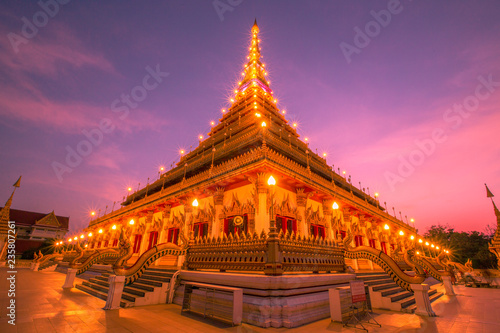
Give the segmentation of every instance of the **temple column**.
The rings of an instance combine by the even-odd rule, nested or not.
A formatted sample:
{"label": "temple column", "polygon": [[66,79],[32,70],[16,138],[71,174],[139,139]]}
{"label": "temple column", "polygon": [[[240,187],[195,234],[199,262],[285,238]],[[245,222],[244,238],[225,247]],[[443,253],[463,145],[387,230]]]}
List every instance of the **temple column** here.
{"label": "temple column", "polygon": [[255,216],[255,231],[259,234],[264,230],[269,233],[270,219],[268,209],[268,188],[266,182],[266,173],[258,173],[255,182],[255,192],[256,190],[255,199],[255,207],[256,211]]}
{"label": "temple column", "polygon": [[334,236],[332,222],[332,201],[330,200],[323,200],[323,214],[325,218],[326,222],[327,232],[326,237],[329,239],[335,239]]}
{"label": "temple column", "polygon": [[211,235],[214,237],[220,236],[222,233],[223,229],[223,203],[224,193],[225,189],[222,187],[217,187],[215,192],[213,196],[214,200],[215,209],[214,224],[213,226]]}
{"label": "temple column", "polygon": [[412,290],[413,290],[416,303],[417,307],[415,314],[424,316],[435,317],[436,315],[432,309],[429,297],[428,292],[430,288],[428,284],[410,284]]}
{"label": "temple column", "polygon": [[192,219],[193,207],[191,203],[192,203],[193,199],[191,198],[187,198],[184,202],[183,204],[185,216],[185,220],[184,229],[183,231],[185,235],[187,240],[189,241],[190,237],[190,232],[192,229]]}
{"label": "temple column", "polygon": [[300,222],[299,229],[299,233],[307,237],[309,236],[309,232],[305,214],[307,199],[308,195],[305,193],[303,188],[297,188],[296,191],[296,198],[298,214]]}
{"label": "temple column", "polygon": [[123,292],[125,281],[125,276],[110,275],[108,279],[109,284],[109,288],[106,303],[103,309],[106,310],[119,309],[120,305],[121,297]]}
{"label": "temple column", "polygon": [[64,289],[70,289],[74,287],[74,281],[76,276],[77,270],[77,269],[72,268],[68,268],[65,281],[63,286],[61,287]]}

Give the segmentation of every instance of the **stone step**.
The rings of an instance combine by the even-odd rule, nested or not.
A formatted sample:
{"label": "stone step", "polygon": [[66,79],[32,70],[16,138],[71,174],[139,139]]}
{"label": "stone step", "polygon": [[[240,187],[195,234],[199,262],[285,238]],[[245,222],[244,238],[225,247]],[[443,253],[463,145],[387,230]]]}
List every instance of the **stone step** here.
{"label": "stone step", "polygon": [[356,279],[366,281],[381,279],[387,278],[390,277],[386,274],[378,274],[366,275],[362,275],[356,274]]}
{"label": "stone step", "polygon": [[156,275],[152,275],[148,274],[146,272],[139,278],[147,280],[151,280],[163,282],[168,282],[170,281],[170,277],[160,276]]}
{"label": "stone step", "polygon": [[[82,284],[88,287],[100,292],[105,293],[107,298],[109,287],[110,286],[104,286],[100,284],[96,284],[88,281],[83,281]],[[122,297],[120,298],[133,302],[135,302],[137,295],[127,292],[125,290],[122,293]]]}
{"label": "stone step", "polygon": [[141,290],[150,292],[154,291],[154,287],[145,284],[139,283],[137,281],[130,285],[131,286],[137,289],[141,289]]}
{"label": "stone step", "polygon": [[172,277],[174,273],[165,271],[153,271],[148,269],[142,274],[145,275],[152,276],[156,276],[166,278],[170,278]]}
{"label": "stone step", "polygon": [[393,279],[389,277],[390,278],[377,279],[365,281],[364,282],[365,285],[369,286],[384,285],[390,283],[394,283]]}
{"label": "stone step", "polygon": [[[435,291],[432,295],[429,295],[429,299],[431,303],[438,299],[445,294],[441,293],[443,292],[439,292]],[[403,309],[403,312],[412,313],[414,313],[416,309],[416,304],[411,305]],[[429,292],[430,293],[431,289]]]}
{"label": "stone step", "polygon": [[124,287],[123,291],[129,294],[136,295],[134,296],[144,297],[145,295],[145,291],[138,288],[136,288],[132,283],[132,285]]}
{"label": "stone step", "polygon": [[135,281],[140,284],[152,286],[156,287],[160,287],[162,286],[162,282],[146,279],[145,279],[142,277]]}
{"label": "stone step", "polygon": [[390,283],[388,283],[374,286],[373,289],[373,291],[380,291],[395,288],[399,286],[394,282]]}
{"label": "stone step", "polygon": [[178,270],[174,268],[160,268],[154,267],[150,267],[146,269],[146,271],[150,271],[165,272],[175,273]]}
{"label": "stone step", "polygon": [[390,295],[390,298],[391,302],[394,302],[402,300],[406,298],[413,297],[414,294],[412,292],[406,291],[403,291]]}
{"label": "stone step", "polygon": [[381,296],[384,297],[388,296],[401,292],[405,291],[405,290],[398,286],[397,287],[389,289],[387,289],[381,292]]}
{"label": "stone step", "polygon": [[[76,288],[93,296],[97,297],[105,301],[107,300],[107,293],[101,292],[89,287],[82,284],[78,284],[77,283]],[[131,307],[133,307],[134,303],[129,301],[125,300],[122,299],[120,302],[120,306],[124,308]]]}

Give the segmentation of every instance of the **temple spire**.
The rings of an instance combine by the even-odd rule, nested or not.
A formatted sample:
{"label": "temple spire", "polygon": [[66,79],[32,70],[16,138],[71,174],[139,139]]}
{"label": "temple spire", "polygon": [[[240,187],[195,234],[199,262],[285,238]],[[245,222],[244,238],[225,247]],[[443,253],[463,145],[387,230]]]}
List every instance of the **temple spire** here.
{"label": "temple spire", "polygon": [[252,33],[251,41],[249,49],[249,55],[247,56],[248,62],[244,65],[243,80],[239,84],[239,91],[241,92],[245,90],[251,85],[254,86],[259,86],[270,93],[269,81],[266,79],[267,73],[265,69],[265,65],[261,61],[261,50],[259,46],[260,41],[258,35],[260,31],[255,18],[254,24],[251,29],[251,35]]}
{"label": "temple spire", "polygon": [[12,193],[4,206],[0,212],[0,235],[3,234],[7,234],[9,228],[8,226],[8,222],[10,218],[10,209],[12,202],[13,196],[17,188],[20,187],[21,175],[14,185],[14,189]]}

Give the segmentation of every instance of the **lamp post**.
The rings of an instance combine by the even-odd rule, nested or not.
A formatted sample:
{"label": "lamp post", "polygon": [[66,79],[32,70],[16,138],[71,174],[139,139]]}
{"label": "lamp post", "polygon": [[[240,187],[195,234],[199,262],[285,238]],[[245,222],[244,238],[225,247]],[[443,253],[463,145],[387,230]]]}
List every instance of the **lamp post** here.
{"label": "lamp post", "polygon": [[276,185],[276,181],[273,176],[270,176],[268,180],[269,191],[270,199],[270,206],[269,210],[270,218],[270,225],[268,238],[267,245],[267,261],[265,265],[265,274],[275,276],[283,274],[281,253],[279,250],[279,241],[278,234],[276,229],[274,211],[274,186]]}

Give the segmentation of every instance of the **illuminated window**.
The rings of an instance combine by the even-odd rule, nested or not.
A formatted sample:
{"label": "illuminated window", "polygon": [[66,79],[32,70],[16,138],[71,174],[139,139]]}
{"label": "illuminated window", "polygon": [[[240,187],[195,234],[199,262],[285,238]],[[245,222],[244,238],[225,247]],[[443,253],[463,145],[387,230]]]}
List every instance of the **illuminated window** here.
{"label": "illuminated window", "polygon": [[369,242],[369,246],[373,248],[376,248],[376,240],[374,239],[370,239]]}
{"label": "illuminated window", "polygon": [[310,228],[310,232],[314,237],[318,237],[318,236],[324,239],[326,235],[325,228],[324,226],[319,225],[311,224]]}
{"label": "illuminated window", "polygon": [[281,230],[285,233],[288,231],[291,235],[292,231],[297,234],[297,222],[295,219],[287,217],[281,216],[276,216],[276,227],[278,231]]}
{"label": "illuminated window", "polygon": [[149,233],[149,240],[148,249],[150,249],[156,245],[157,243],[158,235],[158,231],[153,231]]}
{"label": "illuminated window", "polygon": [[140,249],[140,247],[142,239],[142,235],[136,234],[138,235],[135,235],[133,251],[133,253],[139,253]]}
{"label": "illuminated window", "polygon": [[361,235],[358,235],[354,236],[355,245],[356,247],[364,245],[363,244],[363,237]]}
{"label": "illuminated window", "polygon": [[206,222],[202,222],[198,223],[195,223],[193,226],[193,233],[195,238],[199,237],[202,238],[208,235],[208,223]]}
{"label": "illuminated window", "polygon": [[107,240],[105,240],[103,247],[104,248],[108,247],[108,245],[109,241]]}
{"label": "illuminated window", "polygon": [[179,228],[169,228],[168,231],[167,238],[167,242],[169,242],[178,245]]}

